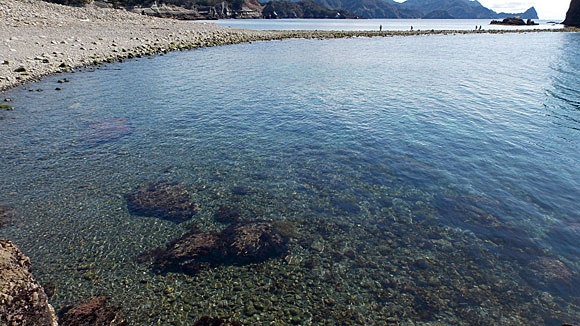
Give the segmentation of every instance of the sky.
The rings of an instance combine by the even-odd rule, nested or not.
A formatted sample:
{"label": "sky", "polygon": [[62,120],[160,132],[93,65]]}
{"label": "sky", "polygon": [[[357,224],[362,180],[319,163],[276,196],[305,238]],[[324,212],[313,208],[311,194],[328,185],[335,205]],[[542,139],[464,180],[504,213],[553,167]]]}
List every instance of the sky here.
{"label": "sky", "polygon": [[533,6],[535,7],[540,19],[558,19],[563,20],[570,4],[570,0],[507,0],[509,1],[501,0],[478,0],[485,7],[495,10],[497,12],[522,12]]}
{"label": "sky", "polygon": [[[535,7],[540,19],[555,20],[563,20],[570,4],[570,0],[491,0],[478,0],[482,5],[497,12],[514,12],[512,13],[522,12],[533,6]],[[394,0],[402,3],[405,0]]]}

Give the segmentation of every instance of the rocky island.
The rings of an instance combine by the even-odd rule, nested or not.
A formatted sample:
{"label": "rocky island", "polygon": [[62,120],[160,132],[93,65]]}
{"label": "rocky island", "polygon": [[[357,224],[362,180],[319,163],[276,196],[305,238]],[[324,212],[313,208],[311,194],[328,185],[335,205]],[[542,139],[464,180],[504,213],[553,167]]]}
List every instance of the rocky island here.
{"label": "rocky island", "polygon": [[511,18],[506,18],[501,21],[495,20],[491,21],[490,24],[493,25],[502,25],[521,26],[530,26],[539,25],[539,24],[530,19],[528,19],[525,21],[522,19],[518,17],[509,17]]}

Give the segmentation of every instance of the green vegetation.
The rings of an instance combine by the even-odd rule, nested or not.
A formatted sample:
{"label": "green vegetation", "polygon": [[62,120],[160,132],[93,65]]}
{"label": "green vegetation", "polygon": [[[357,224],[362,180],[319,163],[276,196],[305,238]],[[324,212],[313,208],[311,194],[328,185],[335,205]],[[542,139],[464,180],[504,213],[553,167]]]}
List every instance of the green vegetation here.
{"label": "green vegetation", "polygon": [[262,11],[263,18],[356,18],[356,16],[345,10],[329,9],[313,1],[309,0],[295,2],[284,0],[280,1],[272,1],[268,2]]}

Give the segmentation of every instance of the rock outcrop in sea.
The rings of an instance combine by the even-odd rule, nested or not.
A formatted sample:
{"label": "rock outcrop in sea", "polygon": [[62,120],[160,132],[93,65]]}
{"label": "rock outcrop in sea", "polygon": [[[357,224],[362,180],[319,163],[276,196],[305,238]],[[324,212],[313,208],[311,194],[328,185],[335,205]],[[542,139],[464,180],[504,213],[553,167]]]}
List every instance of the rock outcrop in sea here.
{"label": "rock outcrop in sea", "polygon": [[127,205],[130,213],[137,215],[162,218],[178,223],[183,222],[188,220],[197,213],[197,206],[193,201],[185,186],[178,183],[165,182],[161,181],[141,186],[134,191],[126,195]]}
{"label": "rock outcrop in sea", "polygon": [[571,3],[564,22],[563,21],[563,25],[580,27],[580,0],[571,0]]}
{"label": "rock outcrop in sea", "polygon": [[88,301],[77,306],[68,306],[63,308],[59,313],[59,321],[61,326],[127,326],[128,324],[124,317],[120,307],[108,304],[108,299],[104,296],[100,296],[96,297],[91,297]]}
{"label": "rock outcrop in sea", "polygon": [[36,326],[40,325],[53,326],[57,326],[57,318],[53,308],[48,302],[48,298],[42,287],[34,277],[31,272],[31,261],[11,242],[7,240],[0,240],[0,325],[13,326]]}
{"label": "rock outcrop in sea", "polygon": [[240,265],[252,263],[258,263],[274,257],[279,257],[287,252],[287,238],[275,229],[272,223],[264,221],[233,224],[221,232],[189,232],[170,242],[165,249],[156,249],[151,252],[143,254],[139,259],[143,262],[153,257],[153,268],[161,272],[182,272],[188,274],[195,274],[205,265],[213,266],[220,265]]}

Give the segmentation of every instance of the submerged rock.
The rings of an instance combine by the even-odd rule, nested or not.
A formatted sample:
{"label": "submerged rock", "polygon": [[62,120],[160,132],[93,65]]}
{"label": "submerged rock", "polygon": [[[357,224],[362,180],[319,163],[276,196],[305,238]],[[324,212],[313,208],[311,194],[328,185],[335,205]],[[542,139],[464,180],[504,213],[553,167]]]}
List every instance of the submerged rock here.
{"label": "submerged rock", "polygon": [[13,221],[15,216],[15,212],[13,208],[6,206],[0,205],[0,227]]}
{"label": "submerged rock", "polygon": [[216,213],[214,215],[214,219],[219,222],[224,223],[238,223],[241,215],[240,211],[237,207],[227,206],[223,206],[225,207],[220,207]]}
{"label": "submerged rock", "polygon": [[221,318],[212,318],[208,316],[203,316],[197,321],[192,325],[195,326],[239,326],[243,325],[239,322],[235,321],[227,321]]}
{"label": "submerged rock", "polygon": [[133,192],[126,195],[127,205],[130,213],[136,215],[156,217],[179,223],[188,220],[197,213],[197,207],[187,190],[184,186],[177,183],[161,182],[157,182],[139,187]]}
{"label": "submerged rock", "polygon": [[90,144],[97,145],[118,140],[132,133],[133,128],[127,120],[123,119],[106,119],[89,122],[86,129],[84,139]]}
{"label": "submerged rock", "polygon": [[120,308],[121,307],[109,305],[105,296],[91,297],[88,302],[75,306],[69,306],[62,309],[59,313],[59,322],[61,326],[127,326],[128,324],[124,318]]}
{"label": "submerged rock", "polygon": [[[261,262],[273,257],[280,256],[287,252],[287,239],[274,228],[270,222],[251,222],[232,225],[220,233],[212,232],[206,232],[200,233],[190,232],[171,242],[163,249],[157,249],[145,255],[154,258],[153,267],[162,272],[181,272],[189,274],[193,274],[200,270],[203,265],[240,265]],[[144,262],[143,255],[138,259]]]}
{"label": "submerged rock", "polygon": [[193,274],[200,270],[200,265],[204,263],[216,263],[226,256],[225,247],[223,240],[219,234],[212,232],[197,233],[193,232],[185,233],[182,237],[169,243],[166,250],[159,250],[152,252],[155,257],[154,265],[156,269],[164,272],[175,271]]}
{"label": "submerged rock", "polygon": [[254,222],[250,223],[244,223],[231,226],[224,230],[221,235],[226,239],[228,254],[235,264],[243,264],[263,261],[271,257],[279,256],[287,251],[286,243],[287,239],[275,230],[271,222]]}
{"label": "submerged rock", "polygon": [[48,302],[48,298],[40,284],[36,281],[31,273],[31,262],[14,244],[7,240],[0,240],[0,325],[15,326],[35,326],[39,325],[56,326],[57,320],[54,310]]}

